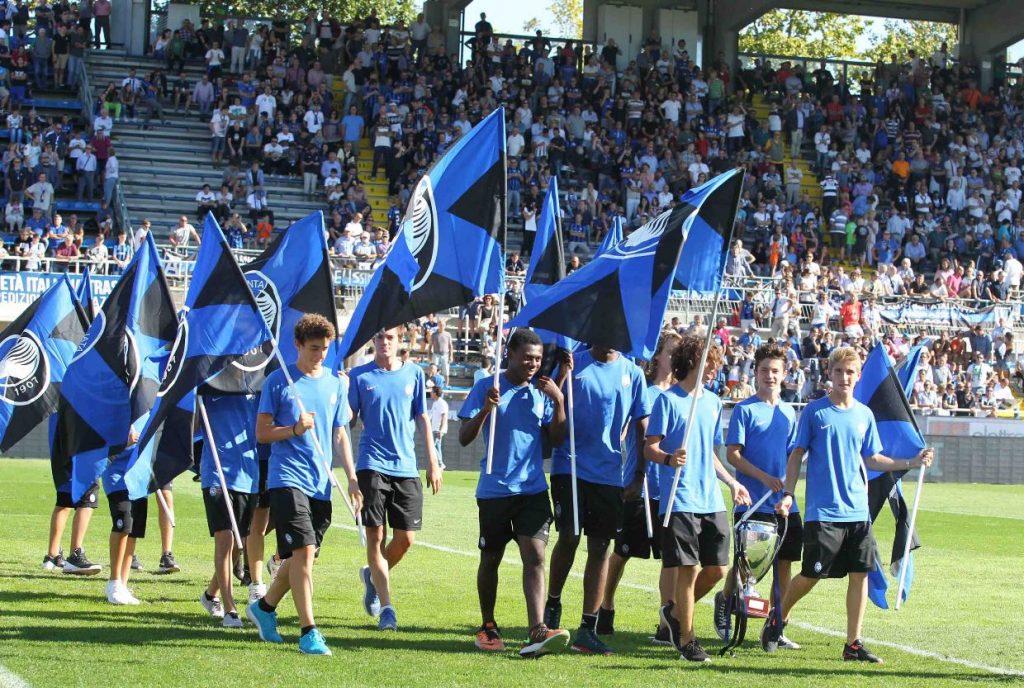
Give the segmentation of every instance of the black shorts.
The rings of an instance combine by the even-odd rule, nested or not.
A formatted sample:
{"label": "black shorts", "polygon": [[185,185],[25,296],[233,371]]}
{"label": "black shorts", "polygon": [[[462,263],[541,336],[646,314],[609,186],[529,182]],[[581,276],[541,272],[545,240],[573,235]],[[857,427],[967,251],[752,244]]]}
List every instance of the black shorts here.
{"label": "black shorts", "polygon": [[77,503],[72,502],[70,492],[57,491],[56,496],[55,506],[62,508],[89,508],[94,509],[98,507],[98,497],[99,485],[95,481],[82,496]]}
{"label": "black shorts", "polygon": [[[580,532],[589,536],[610,540],[614,538],[622,521],[623,507],[623,489],[618,486],[604,485],[577,479],[577,490]],[[551,480],[551,493],[556,527],[559,532],[565,534],[572,534],[574,529],[573,517],[572,486],[571,475],[552,475]]]}
{"label": "black shorts", "polygon": [[167,483],[160,487],[161,492],[162,491],[173,491],[173,481],[168,481]]}
{"label": "black shorts", "polygon": [[[785,525],[781,516],[777,514],[759,513],[752,515],[748,521],[757,521],[776,524],[779,534],[782,535],[785,527],[785,533],[778,555],[779,559],[785,561],[800,561],[803,547],[803,523],[799,513],[790,512]],[[745,512],[734,512],[734,523],[738,523]]]}
{"label": "black shorts", "polygon": [[699,514],[687,512],[672,512],[668,527],[662,533],[662,559],[664,568],[683,566],[728,566],[730,558],[729,541],[729,527],[726,512]]}
{"label": "black shorts", "polygon": [[130,500],[127,490],[121,490],[107,494],[112,520],[112,532],[124,534],[130,537],[140,539],[145,538],[147,520],[148,504],[148,497]]}
{"label": "black shorts", "polygon": [[270,504],[269,493],[267,489],[267,479],[269,467],[269,461],[260,459],[259,462],[259,476],[257,506],[259,508],[269,508]]}
{"label": "black shorts", "polygon": [[804,557],[801,573],[804,577],[817,579],[830,578],[843,578],[849,573],[864,573],[873,569],[875,545],[872,529],[870,522],[840,523],[811,521],[804,524]]}
{"label": "black shorts", "polygon": [[615,537],[614,552],[622,558],[661,559],[661,547],[663,527],[662,519],[658,517],[659,507],[658,500],[648,499],[653,536],[649,537],[647,529],[647,516],[642,498],[624,502],[622,525]]}
{"label": "black shorts", "polygon": [[498,498],[477,499],[480,537],[478,546],[482,550],[503,550],[509,541],[521,537],[525,537],[540,540],[547,543],[552,516],[548,493],[544,492],[528,495],[515,495]]}
{"label": "black shorts", "polygon": [[[220,487],[214,486],[202,489],[208,528],[211,536],[220,531],[230,531],[231,523],[223,495]],[[229,490],[229,497],[232,504],[232,509],[240,535],[243,539],[248,536],[253,513],[256,506],[257,496],[249,493],[239,492]]]}
{"label": "black shorts", "polygon": [[270,489],[270,501],[277,525],[277,553],[283,559],[290,558],[294,549],[307,546],[314,546],[318,550],[331,523],[332,502],[311,498],[297,488],[282,487]]}
{"label": "black shorts", "polygon": [[363,507],[361,513],[363,525],[367,527],[377,527],[388,525],[393,529],[409,531],[419,531],[422,527],[422,514],[423,500],[422,485],[419,477],[399,478],[371,470],[365,469],[357,472],[358,484],[363,496]]}

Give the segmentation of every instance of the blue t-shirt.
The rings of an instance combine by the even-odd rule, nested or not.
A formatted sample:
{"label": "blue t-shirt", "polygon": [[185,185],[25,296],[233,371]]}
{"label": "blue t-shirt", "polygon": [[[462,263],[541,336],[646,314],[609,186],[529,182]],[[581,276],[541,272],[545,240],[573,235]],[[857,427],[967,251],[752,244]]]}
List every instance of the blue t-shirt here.
{"label": "blue t-shirt", "polygon": [[[717,396],[705,390],[700,393],[694,418],[695,426],[689,437],[687,447],[687,462],[683,468],[675,494],[670,493],[676,468],[660,464],[660,500],[659,513],[664,514],[670,507],[673,512],[704,514],[723,512],[725,508],[714,467],[714,446],[721,443],[721,426],[722,404]],[[670,454],[681,447],[693,398],[676,384],[656,398],[648,424],[647,436],[663,436],[660,445],[662,450]]]}
{"label": "blue t-shirt", "polygon": [[[611,363],[596,362],[588,349],[576,353],[572,378],[574,397],[574,422],[577,475],[579,479],[598,484],[622,486],[622,434],[627,422],[631,423],[650,415],[650,399],[645,392],[646,384],[641,368],[620,353]],[[569,437],[560,446],[553,450],[551,475],[566,475],[571,473],[569,457]]]}
{"label": "blue t-shirt", "polygon": [[866,468],[862,459],[881,452],[882,448],[873,414],[867,406],[856,400],[849,409],[839,409],[826,396],[808,403],[798,421],[795,446],[807,450],[805,506],[805,520],[829,522],[864,522],[870,520],[868,505]]}
{"label": "blue t-shirt", "polygon": [[[346,402],[346,380],[325,368],[319,377],[308,377],[292,364],[289,371],[295,383],[295,390],[307,411],[314,414],[314,428],[300,435],[272,443],[268,469],[267,488],[291,487],[298,489],[311,498],[330,501],[331,484],[327,466],[316,450],[311,436],[315,432],[328,463],[332,461],[333,429],[345,426],[350,418]],[[272,415],[274,426],[291,427],[299,420],[300,412],[294,394],[287,384],[283,371],[276,370],[267,377],[260,396],[258,413]]]}
{"label": "blue t-shirt", "polygon": [[[486,449],[494,413],[484,422],[480,432],[484,440],[485,451],[481,461],[481,470],[475,497],[483,499],[498,498],[521,494],[530,495],[544,492],[547,488],[543,465],[542,428],[550,424],[554,416],[554,403],[531,384],[513,386],[503,373],[499,376],[501,400],[496,412],[498,417],[497,422],[491,475],[486,474]],[[485,378],[475,383],[459,411],[459,419],[471,420],[483,409],[487,394],[493,387],[493,379]]]}
{"label": "blue t-shirt", "polygon": [[[627,431],[625,442],[625,459],[622,472],[622,487],[627,487],[633,480],[637,464],[644,447],[643,439],[638,442],[637,428],[635,424],[631,423]],[[647,479],[647,487],[652,499],[657,501],[660,497],[660,472],[657,464],[647,462],[645,470]],[[653,406],[654,400],[663,393],[662,389],[655,385],[649,385],[646,390],[649,405]],[[641,496],[646,496],[645,492],[641,491]]]}
{"label": "blue t-shirt", "polygon": [[413,363],[406,363],[398,370],[388,371],[372,361],[350,370],[349,402],[353,415],[362,419],[363,426],[358,449],[357,470],[367,469],[395,477],[419,477],[415,449],[415,432],[417,419],[426,412],[426,392],[425,377],[421,368]]}
{"label": "blue t-shirt", "polygon": [[[255,433],[258,398],[254,395],[204,395],[203,401],[216,444],[219,459],[228,490],[253,495],[259,491],[259,466],[256,453],[256,438]],[[202,488],[220,487],[209,439],[206,435],[204,425],[200,424],[204,441],[200,467],[201,483]]]}
{"label": "blue t-shirt", "polygon": [[[788,456],[794,444],[796,430],[795,413],[791,405],[780,401],[775,407],[754,395],[736,405],[733,409],[727,434],[726,445],[741,445],[743,457],[755,466],[772,476],[785,480]],[[758,502],[768,490],[762,482],[738,470],[735,477],[749,492],[753,503]],[[779,492],[771,497],[757,510],[761,513],[773,513],[775,506],[784,496]],[[750,507],[738,506],[734,509],[742,513]],[[791,511],[799,512],[795,500]]]}

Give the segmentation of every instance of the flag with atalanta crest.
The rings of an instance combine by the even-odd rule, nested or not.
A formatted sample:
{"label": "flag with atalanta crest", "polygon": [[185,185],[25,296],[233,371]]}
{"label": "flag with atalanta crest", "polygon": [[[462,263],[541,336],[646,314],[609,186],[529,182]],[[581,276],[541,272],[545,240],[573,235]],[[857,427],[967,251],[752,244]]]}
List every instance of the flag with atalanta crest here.
{"label": "flag with atalanta crest", "polygon": [[7,451],[56,410],[61,387],[68,365],[88,327],[88,317],[78,301],[73,286],[65,273],[45,291],[0,334],[0,451]]}
{"label": "flag with atalanta crest", "polygon": [[71,362],[62,387],[51,459],[54,482],[59,486],[70,481],[72,500],[76,503],[102,473],[108,461],[126,448],[131,426],[152,408],[163,371],[161,356],[174,339],[177,331],[177,315],[152,234],[148,234],[120,277],[90,326],[86,336]]}
{"label": "flag with atalanta crest", "polygon": [[[685,194],[681,203],[634,231],[623,241],[528,302],[509,326],[526,326],[553,331],[580,342],[611,348],[633,357],[648,360],[655,351],[670,293],[679,281],[677,270],[681,264],[688,271],[684,277],[690,282],[713,283],[720,278],[727,242],[731,236],[743,180],[742,170],[732,170]],[[710,234],[718,236],[719,241],[709,241]],[[702,273],[717,269],[717,276]],[[702,240],[690,244],[691,235]]]}
{"label": "flag with atalanta crest", "polygon": [[211,381],[248,353],[266,346],[272,337],[247,281],[231,252],[222,231],[211,213],[206,216],[203,235],[185,302],[154,404],[131,454],[124,478],[131,500],[144,497],[177,476],[193,464],[192,443],[196,388]]}
{"label": "flag with atalanta crest", "polygon": [[499,108],[456,142],[415,185],[399,232],[384,263],[375,271],[356,307],[341,344],[338,364],[361,349],[378,331],[404,324],[422,316],[467,304],[477,297],[503,291],[506,177],[504,109]]}
{"label": "flag with atalanta crest", "polygon": [[[333,282],[322,211],[316,212],[294,223],[276,237],[269,247],[252,261],[241,267],[255,298],[258,307],[285,361],[290,365],[297,357],[293,334],[296,323],[305,314],[319,314],[337,326],[337,315],[333,289]],[[200,393],[254,393],[260,390],[268,374],[280,367],[271,342],[230,363],[223,372],[203,386]],[[333,368],[337,347],[331,347],[324,365]]]}

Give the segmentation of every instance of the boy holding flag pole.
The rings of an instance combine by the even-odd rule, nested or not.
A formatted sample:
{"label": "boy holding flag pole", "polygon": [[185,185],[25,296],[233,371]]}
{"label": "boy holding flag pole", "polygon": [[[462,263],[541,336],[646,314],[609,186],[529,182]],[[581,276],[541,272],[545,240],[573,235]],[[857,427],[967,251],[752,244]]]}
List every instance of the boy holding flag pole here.
{"label": "boy holding flag pole", "polygon": [[913,460],[892,459],[882,454],[875,416],[869,408],[854,398],[854,388],[861,375],[862,361],[856,350],[850,347],[839,347],[829,356],[829,375],[833,387],[828,395],[808,404],[799,418],[794,449],[789,456],[783,499],[776,505],[776,512],[785,518],[792,507],[802,461],[807,458],[803,565],[800,574],[793,579],[782,601],[782,609],[773,609],[762,630],[761,641],[764,650],[771,653],[777,649],[781,630],[796,604],[823,578],[849,577],[847,595],[847,636],[842,655],[844,661],[883,662],[863,645],[861,634],[867,599],[867,575],[874,565],[874,540],[869,514],[867,469],[884,472],[926,467],[932,463],[933,450],[925,447]]}
{"label": "boy holding flag pole", "polygon": [[305,654],[326,655],[332,654],[313,617],[312,582],[313,563],[331,520],[330,492],[333,481],[330,466],[322,456],[323,447],[330,442],[349,479],[349,493],[356,505],[361,505],[362,496],[358,488],[345,426],[349,419],[346,397],[346,380],[335,375],[322,365],[335,338],[334,325],[321,315],[311,314],[302,317],[295,326],[296,363],[269,374],[262,390],[256,424],[256,441],[271,444],[268,481],[271,506],[277,527],[277,550],[284,562],[265,596],[247,605],[247,617],[257,626],[261,639],[268,642],[284,642],[277,629],[276,607],[290,590],[298,613],[301,630],[299,650]]}

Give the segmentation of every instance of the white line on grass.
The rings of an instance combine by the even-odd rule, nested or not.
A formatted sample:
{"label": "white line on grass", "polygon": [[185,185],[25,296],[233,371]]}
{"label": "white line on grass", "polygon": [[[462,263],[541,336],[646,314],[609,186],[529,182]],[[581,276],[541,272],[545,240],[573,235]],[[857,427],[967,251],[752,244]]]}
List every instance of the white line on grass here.
{"label": "white line on grass", "polygon": [[[864,642],[894,649],[909,654],[1000,675],[1024,677],[1024,671],[995,666],[955,657],[898,643],[865,637]],[[416,538],[414,545],[446,553],[474,558],[478,558],[478,553],[461,550],[426,542]],[[792,625],[801,629],[828,636],[845,639],[846,633],[798,621],[792,621]],[[630,583],[623,581],[619,586],[656,594],[658,590],[654,587]],[[507,558],[502,561],[507,565],[520,566],[520,562],[513,558]],[[332,526],[356,532],[354,526],[336,523]],[[573,577],[582,579],[582,574],[572,572]],[[704,604],[712,604],[707,599]]]}
{"label": "white line on grass", "polygon": [[0,687],[5,688],[29,688],[29,684],[20,677],[7,669],[4,665],[0,664]]}

